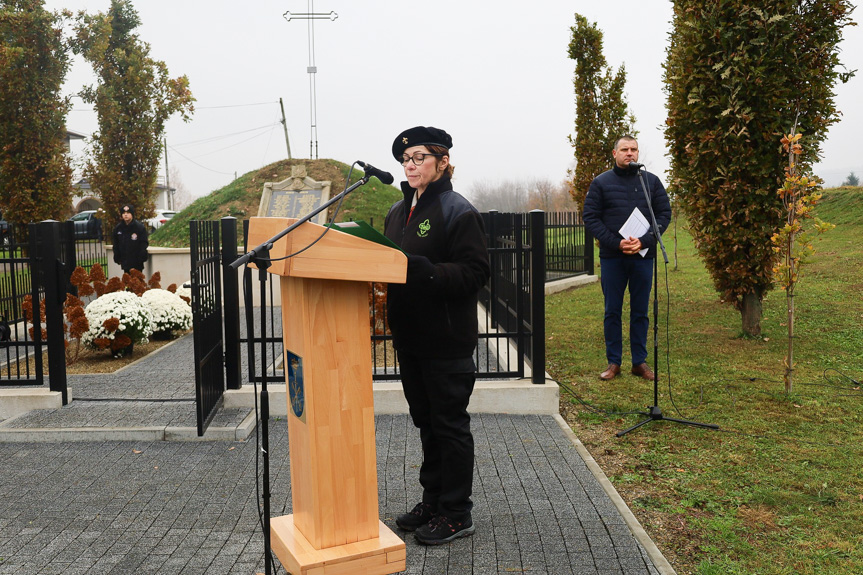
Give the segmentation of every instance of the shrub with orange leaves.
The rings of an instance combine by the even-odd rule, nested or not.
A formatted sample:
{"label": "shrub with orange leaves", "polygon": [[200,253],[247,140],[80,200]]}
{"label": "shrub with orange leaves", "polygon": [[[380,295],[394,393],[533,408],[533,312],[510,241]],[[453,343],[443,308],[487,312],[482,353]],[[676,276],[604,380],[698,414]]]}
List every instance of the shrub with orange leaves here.
{"label": "shrub with orange leaves", "polygon": [[793,392],[793,373],[794,369],[793,348],[795,313],[794,294],[803,266],[815,252],[813,241],[814,237],[832,229],[835,225],[825,222],[814,216],[813,209],[821,197],[820,189],[821,180],[801,169],[800,156],[804,153],[801,143],[802,133],[783,135],[781,141],[783,149],[788,156],[788,164],[785,168],[785,181],[777,193],[781,197],[785,211],[785,224],[771,236],[774,251],[781,259],[772,269],[776,283],[785,289],[787,302],[788,345],[786,354],[784,378],[786,394]]}

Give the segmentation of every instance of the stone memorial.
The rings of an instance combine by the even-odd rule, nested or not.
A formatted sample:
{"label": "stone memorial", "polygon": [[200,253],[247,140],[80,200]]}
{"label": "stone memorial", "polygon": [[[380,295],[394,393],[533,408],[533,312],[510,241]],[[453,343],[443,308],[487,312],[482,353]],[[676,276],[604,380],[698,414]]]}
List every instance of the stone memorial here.
{"label": "stone memorial", "polygon": [[[258,217],[273,217],[302,218],[310,213],[330,199],[331,182],[327,181],[321,182],[316,181],[308,176],[304,165],[292,166],[291,176],[283,181],[275,183],[267,182],[264,186],[258,213]],[[318,224],[323,225],[327,222],[327,213],[326,209],[315,216],[311,221]]]}

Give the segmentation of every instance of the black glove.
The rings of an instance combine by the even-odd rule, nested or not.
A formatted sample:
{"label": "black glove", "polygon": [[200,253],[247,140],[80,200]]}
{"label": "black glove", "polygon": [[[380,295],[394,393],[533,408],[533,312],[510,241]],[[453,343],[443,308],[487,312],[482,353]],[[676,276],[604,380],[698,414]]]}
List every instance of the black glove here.
{"label": "black glove", "polygon": [[407,278],[407,284],[416,283],[422,285],[429,284],[434,281],[435,267],[427,257],[419,255],[408,255]]}

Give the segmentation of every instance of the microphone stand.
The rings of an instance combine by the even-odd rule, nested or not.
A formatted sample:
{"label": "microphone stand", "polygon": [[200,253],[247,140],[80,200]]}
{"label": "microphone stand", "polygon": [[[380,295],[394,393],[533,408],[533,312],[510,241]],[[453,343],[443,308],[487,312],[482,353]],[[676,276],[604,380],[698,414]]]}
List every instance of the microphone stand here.
{"label": "microphone stand", "polygon": [[[618,433],[615,436],[620,437],[648,423],[655,421],[670,421],[681,424],[712,429],[719,429],[719,425],[672,418],[664,416],[658,402],[658,375],[659,371],[658,356],[658,257],[654,257],[653,314],[654,364],[653,392],[654,396],[653,404],[647,413],[641,413],[648,418]],[[645,197],[651,219],[651,230],[663,255],[666,266],[669,261],[654,212],[649,192],[644,178],[641,169],[638,169],[638,175]]]}
{"label": "microphone stand", "polygon": [[[351,186],[274,236],[229,264],[234,269],[250,262],[255,264],[259,270],[261,321],[260,334],[262,345],[261,357],[262,367],[260,402],[261,414],[261,447],[263,464],[262,479],[263,503],[263,523],[265,574],[271,575],[272,557],[270,505],[271,496],[269,472],[270,468],[269,453],[269,401],[267,385],[266,339],[266,282],[271,261],[269,255],[274,243],[333,204],[341,200],[353,190],[369,181],[371,174],[367,174]],[[251,309],[251,305],[247,301],[247,310]],[[329,227],[324,233],[329,232]]]}

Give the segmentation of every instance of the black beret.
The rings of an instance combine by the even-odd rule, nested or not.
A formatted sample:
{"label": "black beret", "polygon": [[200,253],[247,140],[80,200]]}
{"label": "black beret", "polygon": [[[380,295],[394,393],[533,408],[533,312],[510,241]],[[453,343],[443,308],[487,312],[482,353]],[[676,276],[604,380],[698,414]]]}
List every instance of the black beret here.
{"label": "black beret", "polygon": [[395,159],[399,162],[406,149],[414,146],[423,145],[436,145],[449,149],[453,146],[451,136],[444,130],[433,127],[429,127],[417,126],[404,131],[397,136],[394,141],[392,147],[392,152]]}
{"label": "black beret", "polygon": [[120,213],[128,212],[132,214],[134,218],[135,213],[132,205],[128,204],[124,204],[121,208]]}

